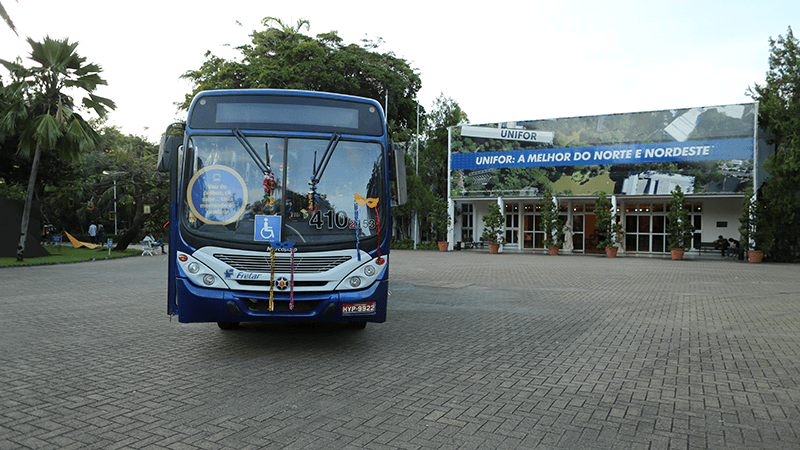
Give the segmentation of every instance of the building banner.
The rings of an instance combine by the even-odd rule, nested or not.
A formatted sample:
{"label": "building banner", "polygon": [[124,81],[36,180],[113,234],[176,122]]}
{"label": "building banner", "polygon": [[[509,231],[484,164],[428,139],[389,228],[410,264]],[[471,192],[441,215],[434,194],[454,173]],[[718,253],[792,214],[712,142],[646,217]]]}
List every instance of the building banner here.
{"label": "building banner", "polygon": [[[601,191],[611,194],[650,195],[666,195],[670,186],[681,185],[687,193],[720,193],[743,192],[745,186],[752,181],[755,135],[756,103],[684,109],[480,125],[467,125],[453,128],[450,160],[452,197],[489,197],[501,195],[538,195],[547,183],[552,184],[559,195],[594,195]],[[660,183],[651,180],[670,181]]]}

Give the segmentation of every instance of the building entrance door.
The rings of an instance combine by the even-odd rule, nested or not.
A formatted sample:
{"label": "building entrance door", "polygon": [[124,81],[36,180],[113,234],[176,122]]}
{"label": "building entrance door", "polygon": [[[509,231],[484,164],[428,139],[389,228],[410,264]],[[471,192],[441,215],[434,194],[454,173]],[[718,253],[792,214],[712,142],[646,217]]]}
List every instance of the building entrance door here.
{"label": "building entrance door", "polygon": [[584,240],[585,232],[585,218],[584,214],[573,214],[572,219],[572,237],[573,251],[578,252],[585,251],[585,244]]}
{"label": "building entrance door", "polygon": [[594,214],[586,214],[585,216],[585,253],[599,254],[604,252],[604,250],[598,249],[599,239],[599,233],[597,229],[597,216]]}

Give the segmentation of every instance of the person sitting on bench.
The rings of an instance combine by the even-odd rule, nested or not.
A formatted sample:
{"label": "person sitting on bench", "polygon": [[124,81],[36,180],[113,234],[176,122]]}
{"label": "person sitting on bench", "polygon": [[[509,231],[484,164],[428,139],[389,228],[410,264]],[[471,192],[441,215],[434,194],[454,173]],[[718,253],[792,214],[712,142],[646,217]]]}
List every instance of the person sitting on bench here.
{"label": "person sitting on bench", "polygon": [[721,235],[719,235],[717,240],[716,240],[712,242],[718,246],[716,247],[721,249],[721,254],[724,258],[726,256],[726,252],[729,245],[727,240]]}
{"label": "person sitting on bench", "polygon": [[152,236],[152,232],[147,232],[147,234],[144,239],[145,242],[149,242],[153,248],[160,247],[161,251],[161,254],[166,254],[166,252],[164,248],[165,244],[163,243],[163,239],[159,239],[157,242]]}
{"label": "person sitting on bench", "polygon": [[727,251],[727,256],[738,255],[739,251],[739,246],[740,242],[732,238],[728,238],[729,245]]}

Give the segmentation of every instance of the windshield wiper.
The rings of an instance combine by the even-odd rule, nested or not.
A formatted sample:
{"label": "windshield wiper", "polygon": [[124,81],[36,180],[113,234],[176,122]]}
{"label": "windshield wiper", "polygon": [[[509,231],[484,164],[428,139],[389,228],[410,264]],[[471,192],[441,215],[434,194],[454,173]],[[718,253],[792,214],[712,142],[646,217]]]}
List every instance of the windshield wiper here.
{"label": "windshield wiper", "polygon": [[313,173],[309,183],[314,189],[319,182],[341,137],[339,133],[334,133],[331,138],[325,151],[320,161],[320,165],[317,167],[316,159],[317,155],[316,150],[314,156]]}
{"label": "windshield wiper", "polygon": [[233,134],[239,141],[264,175],[271,173],[270,160],[268,145],[268,143],[265,144],[266,161],[264,161],[251,145],[244,134],[237,128],[232,130]]}

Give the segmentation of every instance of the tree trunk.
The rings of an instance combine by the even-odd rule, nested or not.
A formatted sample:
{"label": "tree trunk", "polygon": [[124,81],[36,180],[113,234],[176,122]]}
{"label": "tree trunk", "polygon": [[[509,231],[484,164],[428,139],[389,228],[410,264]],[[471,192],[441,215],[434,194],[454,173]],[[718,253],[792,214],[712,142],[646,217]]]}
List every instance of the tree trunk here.
{"label": "tree trunk", "polygon": [[30,219],[31,207],[32,207],[35,184],[41,153],[41,144],[37,142],[31,168],[26,199],[21,221],[20,238],[17,251],[17,261],[23,261],[25,246]]}
{"label": "tree trunk", "polygon": [[[113,251],[123,251],[137,238],[139,231],[146,220],[146,216],[142,210],[141,199],[137,205],[137,210],[131,225],[127,231],[119,237],[119,240]],[[166,197],[160,199],[152,206],[152,210],[158,210],[167,202],[168,198]]]}

